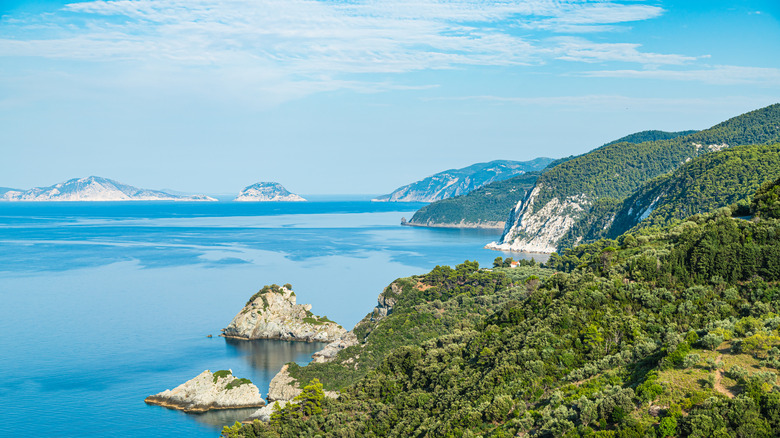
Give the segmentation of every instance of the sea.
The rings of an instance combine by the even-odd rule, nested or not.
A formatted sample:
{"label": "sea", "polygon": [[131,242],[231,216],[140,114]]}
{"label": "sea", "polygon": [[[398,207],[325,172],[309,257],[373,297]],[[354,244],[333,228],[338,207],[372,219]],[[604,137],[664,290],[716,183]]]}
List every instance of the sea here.
{"label": "sea", "polygon": [[194,415],[143,403],[144,397],[175,387],[205,370],[231,369],[236,376],[252,379],[265,397],[270,380],[286,362],[306,364],[323,344],[272,340],[238,341],[218,337],[221,331],[263,285],[292,283],[298,302],[312,304],[312,311],[350,328],[375,307],[377,295],[395,278],[424,273],[439,265],[455,265],[471,259],[489,267],[496,256],[531,258],[532,254],[504,254],[482,248],[500,237],[498,231],[405,227],[399,223],[424,204],[370,202],[367,197],[321,196],[309,202],[271,203],[202,202],[1,202],[0,208],[0,436],[48,436],[61,437],[112,436],[135,437],[164,436],[218,437],[222,427],[245,417],[254,410],[223,410]]}

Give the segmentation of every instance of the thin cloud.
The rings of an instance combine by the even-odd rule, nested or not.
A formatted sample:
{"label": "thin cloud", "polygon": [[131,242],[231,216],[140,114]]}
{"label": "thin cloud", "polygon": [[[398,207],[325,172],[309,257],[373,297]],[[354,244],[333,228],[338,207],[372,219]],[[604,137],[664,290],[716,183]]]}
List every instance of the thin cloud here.
{"label": "thin cloud", "polygon": [[643,52],[637,43],[594,43],[584,38],[567,37],[548,39],[517,35],[517,27],[568,33],[617,30],[628,23],[655,18],[665,12],[659,7],[632,2],[573,0],[557,3],[546,0],[515,1],[359,0],[346,2],[303,0],[103,0],[69,4],[61,11],[34,18],[10,18],[0,23],[0,57],[40,58],[98,64],[110,67],[92,70],[92,75],[119,65],[128,73],[115,76],[116,86],[143,85],[142,79],[129,80],[134,73],[144,79],[149,71],[169,75],[171,80],[157,79],[146,83],[177,83],[202,89],[205,85],[222,87],[217,94],[267,93],[274,102],[288,92],[291,99],[313,92],[341,89],[381,89],[388,84],[370,79],[371,74],[395,74],[426,70],[452,69],[473,66],[515,66],[540,65],[556,59],[574,62],[620,62],[647,65],[680,65],[697,59],[686,55]]}
{"label": "thin cloud", "polygon": [[683,81],[695,81],[719,85],[730,85],[753,84],[780,87],[780,69],[770,68],[735,66],[715,66],[707,69],[681,70],[614,70],[592,71],[581,73],[585,76],[592,77],[649,79]]}

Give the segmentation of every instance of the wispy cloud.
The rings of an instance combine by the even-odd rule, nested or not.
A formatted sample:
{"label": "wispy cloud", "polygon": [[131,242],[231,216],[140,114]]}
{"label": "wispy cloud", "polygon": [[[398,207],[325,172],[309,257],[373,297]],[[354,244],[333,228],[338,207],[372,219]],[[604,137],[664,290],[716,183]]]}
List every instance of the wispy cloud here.
{"label": "wispy cloud", "polygon": [[666,70],[662,69],[652,70],[610,70],[584,72],[583,75],[590,77],[625,78],[648,79],[683,81],[697,81],[712,84],[725,85],[753,84],[780,87],[780,69],[770,68],[735,66],[726,66],[722,65],[708,68],[685,70]]}
{"label": "wispy cloud", "polygon": [[658,17],[664,12],[661,8],[636,2],[573,0],[561,2],[545,0],[368,0],[342,1],[287,0],[102,0],[68,4],[63,10],[34,18],[8,18],[0,27],[0,57],[40,58],[119,66],[128,71],[113,79],[126,81],[132,72],[139,78],[152,72],[170,75],[173,83],[195,82],[194,86],[219,83],[238,92],[294,97],[334,89],[378,90],[391,86],[386,79],[377,81],[368,75],[481,66],[513,66],[538,65],[555,60],[571,62],[622,62],[642,65],[678,65],[694,61],[695,57],[673,54],[643,52],[637,43],[595,43],[581,37],[548,37],[519,35],[518,28],[573,34],[594,31],[613,31],[634,22]]}

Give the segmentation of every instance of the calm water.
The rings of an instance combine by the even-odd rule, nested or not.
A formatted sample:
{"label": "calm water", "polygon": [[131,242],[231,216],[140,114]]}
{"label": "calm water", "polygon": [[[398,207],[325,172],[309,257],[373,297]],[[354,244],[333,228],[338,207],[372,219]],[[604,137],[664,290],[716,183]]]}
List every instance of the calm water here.
{"label": "calm water", "polygon": [[205,370],[232,369],[236,376],[251,378],[265,396],[270,381],[283,364],[294,360],[304,365],[321,345],[278,341],[231,342],[217,336],[253,293],[264,285],[292,283],[299,303],[312,303],[315,314],[326,315],[349,329],[372,309],[381,290],[397,277],[426,272],[438,264],[454,265],[470,258],[488,266],[498,253],[481,248],[499,236],[490,232],[399,227],[401,216],[409,218],[420,205],[342,201],[298,203],[0,203],[0,348],[4,374],[0,382],[0,436],[108,436],[217,436],[221,427],[248,413],[230,411],[193,415],[144,404],[144,397],[176,386]]}

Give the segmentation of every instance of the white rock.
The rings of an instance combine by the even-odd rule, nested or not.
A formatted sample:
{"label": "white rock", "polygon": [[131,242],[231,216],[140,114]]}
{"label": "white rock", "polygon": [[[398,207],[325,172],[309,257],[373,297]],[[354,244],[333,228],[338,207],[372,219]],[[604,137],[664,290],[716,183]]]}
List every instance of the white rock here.
{"label": "white rock", "polygon": [[223,331],[222,336],[240,339],[274,339],[316,342],[332,342],[342,337],[347,331],[336,323],[328,321],[320,321],[310,311],[311,305],[297,305],[295,296],[292,290],[282,287],[275,291],[269,291],[258,295],[240,311]]}
{"label": "white rock", "polygon": [[307,201],[303,197],[292,193],[285,189],[281,184],[274,182],[260,182],[244,188],[233,201],[246,202],[298,202]]}
{"label": "white rock", "polygon": [[229,385],[238,379],[232,375],[232,371],[225,376],[216,377],[210,371],[206,370],[194,378],[178,386],[172,390],[166,390],[160,393],[145,398],[146,403],[182,410],[186,412],[202,412],[212,409],[230,409],[256,407],[264,406],[265,402],[256,386],[251,383],[243,383],[236,387],[229,388]]}

